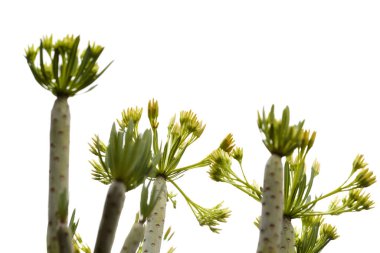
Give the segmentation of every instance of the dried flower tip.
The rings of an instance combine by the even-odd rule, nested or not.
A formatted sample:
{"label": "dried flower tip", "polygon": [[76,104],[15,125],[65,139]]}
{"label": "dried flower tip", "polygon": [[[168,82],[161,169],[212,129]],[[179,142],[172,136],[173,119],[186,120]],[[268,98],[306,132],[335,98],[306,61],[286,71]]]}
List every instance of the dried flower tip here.
{"label": "dried flower tip", "polygon": [[235,142],[232,134],[230,132],[223,140],[220,144],[219,147],[221,149],[228,153],[229,153],[233,150],[235,146]]}

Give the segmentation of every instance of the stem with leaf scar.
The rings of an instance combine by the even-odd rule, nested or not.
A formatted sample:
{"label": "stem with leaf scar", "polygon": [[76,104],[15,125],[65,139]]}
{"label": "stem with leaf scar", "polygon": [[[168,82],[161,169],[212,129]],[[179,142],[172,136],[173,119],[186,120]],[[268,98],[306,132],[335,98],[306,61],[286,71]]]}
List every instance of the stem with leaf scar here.
{"label": "stem with leaf scar", "polygon": [[279,252],[281,239],[283,208],[283,178],[281,157],[277,155],[271,155],[265,167],[264,180],[262,204],[262,212],[261,216],[259,244],[258,243],[257,253],[275,253]]}
{"label": "stem with leaf scar", "polygon": [[157,176],[154,182],[153,187],[153,192],[160,192],[158,196],[157,201],[153,209],[147,219],[147,223],[145,229],[144,241],[142,251],[144,253],[159,253],[161,247],[162,237],[164,229],[165,216],[166,212],[167,194],[166,180],[161,176]]}
{"label": "stem with leaf scar", "polygon": [[295,238],[294,229],[290,219],[286,217],[283,217],[283,221],[281,235],[280,253],[295,253]]}
{"label": "stem with leaf scar", "polygon": [[124,203],[126,190],[123,182],[113,181],[109,188],[109,189],[104,206],[102,217],[99,228],[95,246],[94,253],[107,253],[111,252],[112,247],[114,240],[117,227]]}
{"label": "stem with leaf scar", "polygon": [[133,224],[131,229],[128,235],[125,240],[124,244],[122,248],[121,253],[135,253],[143,239],[144,239],[144,232],[145,228],[144,227],[144,223],[139,220]]}
{"label": "stem with leaf scar", "polygon": [[[69,153],[70,131],[70,113],[69,106],[67,102],[67,97],[58,97],[55,102],[51,114],[50,145],[50,158],[49,181],[48,221],[47,240],[47,244],[48,252],[57,253],[59,245],[57,232],[61,222],[63,222],[67,227],[67,217],[60,220],[58,213],[59,203],[60,196],[68,196],[69,164]],[[66,211],[63,213],[67,213],[67,209]]]}

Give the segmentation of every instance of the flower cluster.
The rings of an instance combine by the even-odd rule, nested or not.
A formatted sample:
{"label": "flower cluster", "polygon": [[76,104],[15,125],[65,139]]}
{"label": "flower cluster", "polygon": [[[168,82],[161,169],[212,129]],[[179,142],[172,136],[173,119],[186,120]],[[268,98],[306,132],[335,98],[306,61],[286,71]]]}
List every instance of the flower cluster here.
{"label": "flower cluster", "polygon": [[80,52],[78,48],[81,37],[75,37],[71,35],[64,38],[53,43],[53,36],[45,37],[41,40],[39,47],[29,46],[25,51],[25,57],[35,79],[42,87],[50,91],[58,97],[68,97],[73,96],[80,91],[88,87],[100,76],[101,76],[111,63],[106,66],[101,72],[98,67],[97,61],[104,48],[95,44],[89,44],[86,50]]}

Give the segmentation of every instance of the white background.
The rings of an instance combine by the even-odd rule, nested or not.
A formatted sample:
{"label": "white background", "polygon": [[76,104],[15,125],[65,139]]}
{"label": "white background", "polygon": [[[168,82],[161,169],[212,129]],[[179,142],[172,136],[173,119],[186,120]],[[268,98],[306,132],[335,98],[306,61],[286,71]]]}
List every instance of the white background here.
{"label": "white background", "polygon": [[[166,127],[170,117],[182,110],[192,109],[208,125],[202,137],[184,157],[183,165],[200,160],[218,145],[227,133],[232,132],[238,145],[245,149],[244,167],[248,177],[261,183],[264,164],[268,156],[256,126],[257,111],[275,104],[278,112],[286,105],[290,106],[293,124],[306,118],[306,127],[317,131],[318,137],[309,159],[317,158],[321,164],[321,172],[315,183],[314,193],[326,193],[344,180],[357,153],[363,153],[371,169],[378,175],[380,133],[378,88],[380,80],[380,4],[376,1],[131,1],[16,1],[1,1],[0,8],[1,45],[0,64],[0,141],[0,197],[0,232],[1,252],[45,252],[50,113],[55,98],[35,82],[24,58],[24,49],[31,44],[38,44],[41,36],[53,34],[56,39],[68,34],[81,35],[82,48],[91,40],[106,47],[100,61],[102,66],[114,59],[113,64],[97,82],[99,86],[89,93],[70,99],[72,118],[70,176],[71,208],[75,207],[80,218],[79,231],[86,242],[93,248],[107,187],[91,179],[90,172],[88,144],[94,134],[99,134],[107,142],[111,124],[125,108],[135,106],[146,107],[149,99],[156,98],[160,104],[161,137],[165,136]],[[210,207],[222,201],[232,209],[232,216],[219,235],[213,234],[206,228],[200,227],[183,199],[178,197],[178,208],[168,210],[167,224],[172,226],[176,233],[172,241],[165,247],[173,246],[180,252],[255,252],[258,233],[252,222],[260,213],[260,205],[229,185],[212,182],[208,177],[205,168],[189,173],[178,182],[186,193],[197,203]],[[337,227],[341,238],[330,243],[323,252],[378,252],[379,209],[326,219]],[[113,252],[118,252],[137,211],[139,191],[128,193]],[[368,190],[376,202],[380,204],[379,184]],[[144,113],[143,127],[148,122]]]}

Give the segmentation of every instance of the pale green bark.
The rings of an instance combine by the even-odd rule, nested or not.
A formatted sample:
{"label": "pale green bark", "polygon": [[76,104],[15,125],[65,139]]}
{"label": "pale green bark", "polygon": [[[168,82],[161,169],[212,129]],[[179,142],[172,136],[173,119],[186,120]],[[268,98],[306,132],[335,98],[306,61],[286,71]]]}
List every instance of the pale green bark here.
{"label": "pale green bark", "polygon": [[121,212],[123,208],[125,197],[125,187],[124,183],[117,181],[113,181],[109,188],[104,206],[103,212],[99,228],[95,246],[94,253],[110,253],[111,251],[114,240],[117,227]]}
{"label": "pale green bark", "polygon": [[295,238],[294,229],[291,222],[291,219],[284,217],[283,219],[283,223],[281,236],[281,240],[280,253],[295,253]]}
{"label": "pale green bark", "polygon": [[62,253],[72,253],[74,252],[72,240],[72,236],[70,231],[67,225],[65,224],[60,224],[58,230],[57,237],[58,235],[59,248],[59,252]]}
{"label": "pale green bark", "polygon": [[48,226],[47,237],[47,249],[48,253],[59,253],[59,248],[57,234],[59,224],[62,223],[67,224],[67,217],[58,216],[58,209],[60,196],[68,196],[69,164],[69,154],[70,132],[70,112],[67,100],[67,97],[58,97],[55,102],[51,112],[50,146],[50,157],[49,180]]}
{"label": "pale green bark", "polygon": [[142,252],[145,253],[160,253],[161,244],[163,236],[165,216],[167,199],[167,191],[166,182],[164,178],[159,175],[155,180],[153,187],[153,191],[161,191],[158,197],[157,202],[150,215],[147,219],[147,223],[145,229],[145,235]]}
{"label": "pale green bark", "polygon": [[257,253],[279,253],[280,249],[283,213],[283,169],[280,156],[272,154],[267,163],[265,168],[264,177],[261,220],[260,227],[260,234]]}
{"label": "pale green bark", "polygon": [[126,239],[125,240],[121,253],[135,253],[137,250],[141,242],[143,241],[144,237],[144,225],[138,221],[135,223],[134,223]]}

